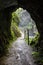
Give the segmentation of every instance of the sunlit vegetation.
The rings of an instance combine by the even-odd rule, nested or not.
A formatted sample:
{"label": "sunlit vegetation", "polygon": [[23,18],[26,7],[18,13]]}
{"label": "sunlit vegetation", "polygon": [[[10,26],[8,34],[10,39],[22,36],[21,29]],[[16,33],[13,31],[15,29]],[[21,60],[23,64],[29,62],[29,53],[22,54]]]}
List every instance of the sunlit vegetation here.
{"label": "sunlit vegetation", "polygon": [[34,51],[32,54],[34,58],[35,59],[36,59],[35,63],[39,65],[43,65],[43,57],[39,55],[41,54],[41,53],[37,51]]}
{"label": "sunlit vegetation", "polygon": [[[34,60],[35,58],[35,63],[39,65],[43,65],[43,59],[42,55],[43,57],[42,49],[39,45],[39,37],[40,37],[39,33],[37,34],[36,34],[34,38],[29,38],[29,43],[32,47],[34,51],[32,53]],[[28,38],[27,36],[26,41],[28,44]]]}
{"label": "sunlit vegetation", "polygon": [[[43,52],[41,47],[39,45],[39,37],[40,37],[39,33],[37,34],[36,34],[34,38],[29,38],[29,43],[32,47],[34,51],[32,53],[34,60],[35,58],[35,63],[39,65],[43,65],[43,53],[41,52]],[[28,38],[27,36],[26,41],[28,44]]]}
{"label": "sunlit vegetation", "polygon": [[[29,38],[29,44],[33,46],[37,45],[39,37],[40,36],[38,32],[34,37],[35,38]],[[25,39],[28,44],[28,37],[25,38],[27,39]]]}
{"label": "sunlit vegetation", "polygon": [[16,13],[14,12],[12,13],[12,17],[11,28],[11,34],[13,37],[13,39],[15,39],[20,36],[21,36],[20,31],[18,27],[19,22],[19,18],[18,18]]}
{"label": "sunlit vegetation", "polygon": [[18,16],[16,12],[13,12],[12,15],[12,22],[17,24],[18,25],[19,25],[19,21],[20,23]]}

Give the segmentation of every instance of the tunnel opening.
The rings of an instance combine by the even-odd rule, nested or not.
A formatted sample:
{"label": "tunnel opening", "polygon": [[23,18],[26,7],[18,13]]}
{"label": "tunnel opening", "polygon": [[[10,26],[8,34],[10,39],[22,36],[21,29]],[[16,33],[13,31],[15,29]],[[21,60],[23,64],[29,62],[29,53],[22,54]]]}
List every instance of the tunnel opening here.
{"label": "tunnel opening", "polygon": [[[27,10],[20,7],[18,9],[17,8],[15,12],[12,12],[15,17],[15,13],[18,18],[16,21],[17,22],[19,27],[24,34],[24,37],[28,43],[28,34],[29,36],[29,43],[31,46],[31,42],[39,42],[38,41],[39,35],[40,35],[36,26],[35,22],[32,18],[30,14]],[[29,34],[27,30],[27,28],[29,30]],[[14,16],[13,19],[14,21]],[[19,23],[18,21],[19,18]],[[38,43],[36,43],[36,44],[37,44]]]}
{"label": "tunnel opening", "polygon": [[[35,57],[36,60],[35,62],[38,64],[42,63],[41,61],[42,61],[42,58],[41,58],[40,53],[42,53],[39,51],[41,49],[39,45],[39,38],[40,38],[40,33],[38,32],[39,30],[37,28],[35,21],[32,18],[29,12],[26,9],[20,7],[18,8],[16,10],[11,13],[15,16],[16,13],[17,18],[18,18],[16,21],[19,28],[22,31],[22,33],[24,33],[24,37],[23,38],[25,37],[25,39],[27,43],[29,42],[30,45],[33,47],[34,50],[34,52],[32,53],[33,57]],[[27,29],[28,29],[29,33],[27,32]],[[28,41],[28,37],[29,37],[29,41]],[[41,58],[41,60],[39,60],[39,58]],[[18,19],[19,19],[19,22],[18,22]],[[26,12],[28,13],[26,14]],[[13,18],[14,21],[14,18]],[[28,16],[30,16],[28,17]],[[28,18],[26,19],[26,18]],[[29,20],[27,21],[27,20]],[[31,22],[29,23],[29,22]],[[28,36],[28,35],[30,35]],[[26,22],[27,22],[27,23]],[[31,33],[32,32],[32,33]],[[31,33],[31,34],[30,33]],[[38,60],[37,59],[38,59]]]}

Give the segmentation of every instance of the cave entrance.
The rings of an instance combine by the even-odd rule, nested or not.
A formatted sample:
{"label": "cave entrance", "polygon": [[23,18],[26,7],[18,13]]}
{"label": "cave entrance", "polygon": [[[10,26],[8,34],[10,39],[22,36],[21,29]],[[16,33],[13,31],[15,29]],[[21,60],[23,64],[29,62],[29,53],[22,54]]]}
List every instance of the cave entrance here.
{"label": "cave entrance", "polygon": [[[24,37],[27,43],[28,41],[28,44],[31,44],[31,42],[37,42],[39,37],[39,33],[34,20],[32,19],[30,14],[27,10],[20,7],[16,10],[16,11],[12,13],[15,17],[16,14],[16,18],[15,21],[16,21],[18,25],[20,30],[21,30],[24,35],[22,36],[24,36],[23,39]],[[14,21],[14,16],[13,19]],[[19,18],[19,22],[18,20]]]}

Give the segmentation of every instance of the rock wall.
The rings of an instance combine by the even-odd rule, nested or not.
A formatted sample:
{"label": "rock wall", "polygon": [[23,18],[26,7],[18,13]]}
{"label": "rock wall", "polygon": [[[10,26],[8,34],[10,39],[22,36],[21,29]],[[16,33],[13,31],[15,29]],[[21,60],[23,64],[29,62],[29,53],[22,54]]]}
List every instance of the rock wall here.
{"label": "rock wall", "polygon": [[16,0],[3,0],[5,1],[1,0],[0,1],[0,56],[5,54],[7,51],[8,45],[9,47],[10,40],[12,40],[11,29],[10,30],[11,26],[12,14],[12,10],[15,10],[17,4]]}

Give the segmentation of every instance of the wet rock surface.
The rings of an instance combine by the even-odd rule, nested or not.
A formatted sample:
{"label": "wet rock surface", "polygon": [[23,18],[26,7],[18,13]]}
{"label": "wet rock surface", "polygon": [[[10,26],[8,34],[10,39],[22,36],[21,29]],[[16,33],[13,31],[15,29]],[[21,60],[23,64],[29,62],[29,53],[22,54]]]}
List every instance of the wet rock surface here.
{"label": "wet rock surface", "polygon": [[24,41],[23,37],[18,38],[15,42],[14,41],[11,47],[9,49],[9,53],[5,56],[2,58],[0,58],[0,65],[37,65],[35,64],[34,64],[34,60],[32,56],[32,48],[26,44],[25,39]]}

